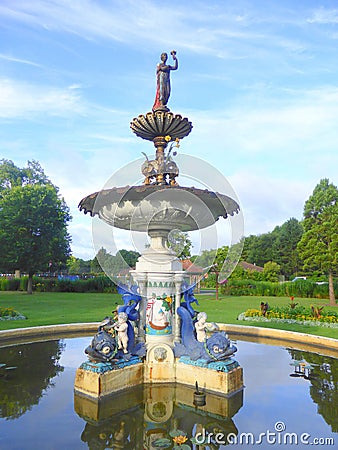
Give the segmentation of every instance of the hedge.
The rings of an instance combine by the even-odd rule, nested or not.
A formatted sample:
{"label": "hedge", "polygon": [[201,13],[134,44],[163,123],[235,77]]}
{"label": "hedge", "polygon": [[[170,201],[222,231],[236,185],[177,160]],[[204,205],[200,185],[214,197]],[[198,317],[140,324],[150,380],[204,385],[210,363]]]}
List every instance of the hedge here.
{"label": "hedge", "polygon": [[[70,280],[66,278],[59,279],[53,278],[33,277],[33,290],[39,292],[76,292],[78,293],[93,292],[117,293],[116,285],[107,277],[103,276],[91,278],[86,279]],[[19,279],[0,277],[0,291],[27,291],[28,276],[24,276]]]}
{"label": "hedge", "polygon": [[[233,280],[229,279],[220,289],[221,293],[225,295],[244,296],[263,296],[290,297],[292,296],[297,297],[318,298],[322,299],[329,298],[328,284],[320,284],[307,280],[298,280],[294,282],[287,282],[281,283],[250,280]],[[338,299],[338,282],[334,282],[334,287],[335,295]]]}
{"label": "hedge", "polygon": [[[307,280],[298,280],[295,282],[288,282],[282,283],[251,280],[231,280],[220,286],[220,292],[225,295],[244,296],[254,296],[299,297],[318,298],[323,299],[329,297],[328,284],[320,284]],[[116,285],[106,276],[99,276],[92,278],[74,280],[37,277],[33,277],[33,289],[38,292],[76,292],[80,293],[91,292],[108,292],[117,293]],[[20,279],[0,277],[0,291],[23,291],[27,290],[28,277],[21,277]],[[338,282],[334,283],[335,296],[338,298]]]}

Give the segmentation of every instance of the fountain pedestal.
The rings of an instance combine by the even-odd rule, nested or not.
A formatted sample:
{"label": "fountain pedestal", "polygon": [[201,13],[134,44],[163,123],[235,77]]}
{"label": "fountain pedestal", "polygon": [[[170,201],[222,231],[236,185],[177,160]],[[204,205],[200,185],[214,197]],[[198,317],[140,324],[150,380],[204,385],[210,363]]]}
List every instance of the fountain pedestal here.
{"label": "fountain pedestal", "polygon": [[180,306],[181,290],[181,286],[184,279],[184,274],[181,263],[174,252],[168,248],[167,243],[168,231],[162,230],[148,232],[151,238],[150,247],[145,250],[136,263],[136,269],[130,272],[135,282],[139,285],[142,298],[139,308],[140,319],[138,328],[139,342],[145,342],[148,347],[155,344],[165,344],[173,347],[175,342],[180,342],[180,324],[176,309]]}

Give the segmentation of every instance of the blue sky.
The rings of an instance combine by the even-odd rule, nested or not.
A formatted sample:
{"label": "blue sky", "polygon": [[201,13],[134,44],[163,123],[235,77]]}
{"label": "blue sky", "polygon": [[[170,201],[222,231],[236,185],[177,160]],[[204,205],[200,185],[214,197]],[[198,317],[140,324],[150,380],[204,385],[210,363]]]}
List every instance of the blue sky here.
{"label": "blue sky", "polygon": [[[320,179],[325,177],[338,185],[338,5],[336,1],[214,0],[205,1],[105,0],[0,0],[0,158],[12,159],[21,168],[29,160],[38,160],[53,183],[57,185],[71,210],[73,220],[70,226],[73,254],[86,259],[94,256],[91,240],[91,218],[76,210],[78,203],[84,196],[101,189],[111,175],[123,166],[141,157],[141,152],[152,153],[153,146],[134,135],[128,126],[132,118],[151,110],[155,94],[155,68],[161,53],[176,49],[180,70],[171,74],[172,92],[168,105],[172,112],[188,117],[193,123],[193,132],[181,142],[180,152],[206,160],[222,172],[237,193],[245,219],[245,235],[264,233],[292,217],[301,219],[304,203]],[[128,242],[121,237],[121,246],[128,248]]]}

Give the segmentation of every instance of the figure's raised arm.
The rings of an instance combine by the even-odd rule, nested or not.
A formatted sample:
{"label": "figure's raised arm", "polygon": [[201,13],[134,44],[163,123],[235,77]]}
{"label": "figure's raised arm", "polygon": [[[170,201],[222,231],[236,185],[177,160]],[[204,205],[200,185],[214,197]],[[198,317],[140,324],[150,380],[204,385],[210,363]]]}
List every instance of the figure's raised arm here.
{"label": "figure's raised arm", "polygon": [[174,51],[171,51],[171,54],[173,59],[175,63],[174,66],[170,66],[170,69],[173,70],[177,70],[178,68],[178,60],[176,56],[176,51],[172,50]]}

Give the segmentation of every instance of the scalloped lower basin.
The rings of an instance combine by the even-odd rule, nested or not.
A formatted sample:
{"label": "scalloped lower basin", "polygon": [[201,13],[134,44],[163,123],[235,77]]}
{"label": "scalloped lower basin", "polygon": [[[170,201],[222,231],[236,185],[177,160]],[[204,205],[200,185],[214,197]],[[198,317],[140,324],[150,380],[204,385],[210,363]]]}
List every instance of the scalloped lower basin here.
{"label": "scalloped lower basin", "polygon": [[151,185],[147,186],[128,186],[103,190],[90,195],[81,200],[79,208],[92,216],[97,215],[108,224],[115,227],[129,230],[146,232],[159,229],[171,230],[177,228],[183,231],[191,231],[208,227],[212,225],[221,217],[226,218],[239,212],[239,205],[232,199],[226,195],[192,187],[170,186],[160,186]]}
{"label": "scalloped lower basin", "polygon": [[[312,442],[315,438],[338,439],[336,410],[338,366],[338,361],[335,357],[293,348],[302,348],[302,343],[288,341],[286,347],[279,342],[279,346],[254,342],[255,337],[238,337],[236,343],[238,350],[235,357],[243,368],[245,389],[228,398],[222,398],[206,393],[206,406],[198,407],[193,406],[194,390],[185,386],[167,385],[145,387],[123,391],[102,402],[95,402],[84,397],[74,396],[73,387],[75,371],[86,358],[83,351],[93,337],[89,336],[79,337],[36,336],[40,341],[17,345],[8,343],[7,347],[0,348],[0,362],[18,366],[6,379],[0,377],[0,446],[1,450],[60,449],[100,449],[109,448],[138,449],[173,448],[152,446],[155,440],[163,438],[167,444],[175,427],[183,431],[189,439],[198,430],[205,431],[206,435],[216,429],[227,437],[245,438],[244,433],[252,439],[258,439],[260,433],[274,433],[282,439],[287,439],[286,433],[294,433],[299,441],[297,447],[303,448],[300,442],[302,434],[309,433],[308,442]],[[294,359],[303,359],[314,365],[313,378],[293,377],[294,368],[291,364]],[[260,448],[271,448],[264,437]],[[220,443],[218,449],[230,448]],[[262,339],[257,330],[258,340]],[[283,448],[291,448],[290,443]]]}

